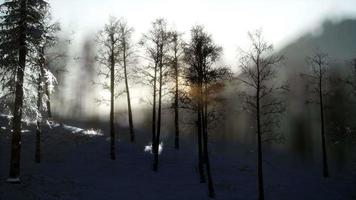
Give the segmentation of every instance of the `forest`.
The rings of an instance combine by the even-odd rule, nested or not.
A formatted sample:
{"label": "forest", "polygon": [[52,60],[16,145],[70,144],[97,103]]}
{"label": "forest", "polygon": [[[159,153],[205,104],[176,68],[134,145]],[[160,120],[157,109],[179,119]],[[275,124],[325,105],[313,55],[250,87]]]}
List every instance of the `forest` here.
{"label": "forest", "polygon": [[[320,30],[308,29],[278,48],[269,39],[271,34],[265,34],[264,26],[245,31],[242,45],[232,41],[236,46],[232,63],[226,61],[225,46],[221,45],[212,33],[209,24],[197,23],[184,32],[169,18],[157,16],[146,25],[145,31],[139,32],[128,17],[120,17],[120,13],[105,13],[106,21],[95,33],[81,37],[84,42],[78,43],[75,26],[71,34],[52,14],[56,12],[50,0],[5,0],[0,3],[0,200],[41,199],[45,200],[60,199],[72,200],[79,199],[259,199],[308,199],[353,200],[356,196],[356,15],[335,20],[325,19],[320,25]],[[81,49],[75,54],[72,49]]]}

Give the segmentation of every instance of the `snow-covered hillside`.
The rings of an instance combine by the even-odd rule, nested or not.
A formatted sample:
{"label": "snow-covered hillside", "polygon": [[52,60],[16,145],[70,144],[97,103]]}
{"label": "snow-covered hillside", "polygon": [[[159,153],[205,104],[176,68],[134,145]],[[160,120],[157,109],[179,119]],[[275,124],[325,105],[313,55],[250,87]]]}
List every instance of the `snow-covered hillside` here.
{"label": "snow-covered hillside", "polygon": [[[25,124],[23,128],[29,131],[23,133],[22,152],[22,184],[10,184],[5,182],[8,174],[10,142],[9,128],[7,118],[0,117],[1,130],[0,145],[0,200],[55,200],[59,199],[68,200],[113,200],[118,199],[143,200],[147,199],[178,200],[188,199],[201,200],[208,199],[207,188],[205,184],[199,183],[196,167],[197,157],[195,147],[183,144],[181,150],[177,151],[168,145],[164,145],[160,161],[159,171],[154,173],[151,169],[152,160],[151,154],[145,151],[145,145],[132,144],[124,140],[118,141],[117,150],[117,160],[113,161],[109,159],[109,145],[106,136],[93,130],[86,130],[67,125],[54,124],[52,128],[44,127],[43,146],[43,162],[35,165],[34,158],[34,126]],[[330,179],[323,179],[319,170],[319,166],[309,167],[291,164],[294,157],[279,153],[267,149],[265,166],[266,199],[275,200],[288,200],[313,199],[335,200],[356,199],[356,175],[345,170],[333,175]],[[237,154],[226,154],[212,151],[211,156],[213,168],[212,172],[216,187],[217,199],[246,200],[251,199],[257,199],[257,182],[255,166],[255,153],[251,148],[236,144]]]}

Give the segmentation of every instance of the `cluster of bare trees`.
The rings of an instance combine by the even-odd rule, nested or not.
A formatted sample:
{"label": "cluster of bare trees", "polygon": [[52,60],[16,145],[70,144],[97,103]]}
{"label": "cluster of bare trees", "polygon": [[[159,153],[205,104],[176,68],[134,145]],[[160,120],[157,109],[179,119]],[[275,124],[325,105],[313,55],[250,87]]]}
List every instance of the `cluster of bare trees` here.
{"label": "cluster of bare trees", "polygon": [[[128,115],[130,131],[130,141],[135,142],[135,136],[131,103],[129,80],[129,69],[135,62],[135,57],[134,46],[132,43],[132,38],[133,28],[130,27],[124,19],[117,19],[111,16],[109,23],[105,25],[104,29],[98,33],[96,41],[99,47],[96,59],[99,65],[98,73],[100,80],[97,84],[101,85],[104,89],[109,90],[110,94],[110,156],[112,160],[116,160],[115,149],[115,143],[116,137],[114,125],[115,100],[121,93],[126,93],[127,97]],[[115,90],[115,85],[120,83],[124,80],[125,88],[124,92]]]}
{"label": "cluster of bare trees", "polygon": [[[180,149],[180,109],[188,109],[195,117],[198,159],[197,163],[200,182],[207,182],[210,197],[214,199],[215,193],[209,151],[209,136],[210,124],[219,119],[216,108],[221,102],[221,95],[227,83],[233,76],[229,68],[218,62],[222,54],[222,48],[214,42],[211,35],[200,25],[192,27],[189,40],[185,41],[178,31],[170,28],[166,20],[161,18],[153,21],[149,30],[136,45],[132,38],[133,30],[125,20],[112,17],[97,36],[96,41],[98,47],[96,57],[99,81],[96,82],[110,93],[110,112],[109,116],[110,136],[110,158],[115,161],[117,134],[115,130],[115,99],[126,93],[130,139],[131,143],[136,141],[130,91],[133,84],[132,78],[139,75],[142,83],[151,88],[152,122],[151,126],[153,163],[153,171],[158,171],[159,161],[159,149],[164,121],[162,112],[167,99],[172,105],[174,116],[174,139],[172,143],[176,149]],[[13,128],[9,182],[20,182],[21,119],[28,109],[35,113],[37,126],[35,159],[36,163],[41,163],[41,126],[44,118],[52,118],[50,96],[55,79],[49,68],[50,61],[64,55],[49,56],[47,50],[57,42],[57,33],[60,29],[58,23],[51,23],[48,3],[43,0],[7,0],[0,6],[2,13],[0,27],[0,73],[2,92],[0,97],[2,101],[13,107],[12,112],[13,116],[12,123]],[[285,110],[285,103],[282,97],[288,90],[287,86],[282,84],[278,76],[278,67],[284,58],[274,54],[272,45],[265,41],[261,31],[249,33],[250,49],[242,50],[239,64],[240,70],[236,78],[243,86],[240,95],[245,109],[255,117],[259,199],[264,200],[263,159],[263,143],[267,140],[279,140],[280,136],[275,131],[280,125],[281,115]],[[319,52],[308,59],[312,72],[303,75],[309,82],[315,95],[313,101],[320,106],[320,126],[324,178],[329,176],[326,142],[324,96],[328,94],[324,84],[326,77],[327,55]],[[124,88],[121,92],[117,86],[124,83]],[[140,56],[138,48],[144,50],[144,55]],[[354,82],[348,81],[355,88]],[[138,61],[139,56],[142,60]]]}
{"label": "cluster of bare trees", "polygon": [[99,35],[97,40],[100,45],[98,53],[97,60],[101,65],[99,74],[103,76],[104,81],[110,79],[110,83],[104,82],[104,88],[110,89],[111,97],[110,121],[111,151],[111,158],[115,160],[115,145],[116,135],[114,131],[114,111],[115,85],[124,79],[127,96],[130,126],[130,130],[132,134],[131,141],[134,140],[131,108],[129,92],[127,67],[131,67],[130,71],[134,71],[140,74],[141,82],[148,86],[152,89],[152,138],[153,170],[158,172],[159,156],[159,147],[161,142],[162,122],[162,112],[164,105],[164,96],[171,96],[172,106],[174,113],[174,147],[178,150],[180,146],[179,140],[180,122],[179,115],[181,107],[189,108],[197,114],[196,125],[198,140],[198,163],[201,182],[206,182],[204,166],[206,169],[210,197],[215,197],[213,182],[211,174],[208,147],[208,123],[215,119],[212,111],[217,94],[222,91],[226,80],[231,75],[227,67],[221,67],[216,64],[222,52],[222,48],[216,45],[209,34],[207,34],[202,26],[196,26],[191,29],[191,40],[188,42],[184,42],[181,34],[174,30],[169,28],[166,20],[161,18],[152,22],[152,27],[148,32],[144,34],[138,45],[144,50],[143,63],[140,67],[133,65],[128,65],[132,54],[135,54],[131,47],[135,46],[130,39],[132,31],[123,21],[112,18]]}
{"label": "cluster of bare trees", "polygon": [[158,170],[159,152],[160,139],[161,135],[162,121],[162,109],[163,87],[166,83],[168,68],[168,61],[169,45],[171,41],[171,37],[172,33],[168,30],[167,23],[164,19],[158,19],[152,23],[152,27],[149,32],[143,35],[143,39],[140,41],[140,45],[146,49],[146,53],[148,60],[148,69],[143,69],[143,73],[148,74],[148,78],[151,83],[153,91],[152,122],[152,151],[154,155],[153,170],[156,171]]}
{"label": "cluster of bare trees", "polygon": [[[211,36],[205,30],[203,26],[195,26],[191,28],[190,40],[184,41],[181,33],[168,27],[166,20],[160,18],[154,21],[151,28],[142,38],[138,44],[144,51],[143,59],[140,66],[131,65],[134,71],[139,73],[143,83],[152,89],[152,117],[151,132],[152,136],[153,170],[158,172],[159,154],[159,146],[161,142],[162,118],[162,111],[164,104],[164,96],[171,95],[172,107],[174,111],[174,147],[179,150],[180,146],[179,140],[180,124],[179,114],[181,109],[187,109],[196,115],[196,126],[198,161],[197,163],[200,182],[207,182],[210,198],[215,198],[215,193],[209,156],[209,125],[218,119],[219,112],[214,108],[221,103],[221,93],[226,85],[233,77],[232,73],[229,68],[218,62],[222,53],[222,48],[214,43]],[[273,46],[264,40],[261,29],[248,33],[250,44],[250,49],[240,50],[239,71],[236,77],[241,86],[240,97],[242,101],[242,107],[255,118],[257,159],[257,167],[259,199],[264,199],[263,152],[263,143],[267,141],[279,141],[284,138],[276,131],[280,126],[282,116],[286,108],[284,97],[289,90],[289,85],[282,83],[278,69],[283,65],[283,56],[276,55],[273,50]],[[113,110],[114,88],[116,78],[125,81],[129,115],[131,138],[133,142],[133,130],[127,70],[127,60],[134,51],[126,55],[130,50],[125,48],[126,45],[133,46],[130,40],[125,39],[125,32],[131,33],[132,29],[127,28],[126,23],[123,28],[120,20],[113,20],[105,29],[106,36],[100,35],[105,41],[100,43],[105,45],[99,51],[98,61],[111,70],[111,75],[103,73],[106,78],[111,78],[110,86],[112,97],[110,120],[113,128]],[[313,71],[309,74],[303,74],[308,80],[308,84],[312,86],[315,95],[314,102],[320,105],[321,144],[323,163],[323,174],[325,178],[329,176],[327,159],[325,121],[324,117],[325,113],[323,98],[327,93],[324,87],[327,59],[326,54],[318,52],[307,60]],[[115,135],[112,127],[111,130],[111,152],[114,152]],[[115,69],[116,64],[122,68]]]}
{"label": "cluster of bare trees", "polygon": [[[278,68],[282,66],[283,57],[273,53],[273,46],[264,40],[261,30],[257,30],[248,34],[251,42],[251,48],[247,50],[241,50],[240,65],[241,73],[236,77],[243,85],[245,89],[239,93],[244,103],[244,109],[250,112],[254,115],[256,122],[257,144],[257,163],[259,199],[264,199],[263,153],[263,141],[279,141],[284,138],[275,130],[280,126],[282,114],[284,113],[286,107],[286,103],[283,97],[286,93],[290,92],[287,84],[281,83],[282,78],[279,77]],[[300,74],[305,79],[308,88],[311,89],[307,103],[317,104],[319,108],[320,124],[322,169],[324,177],[329,177],[328,159],[327,156],[325,118],[325,97],[329,95],[330,91],[326,86],[329,78],[327,74],[328,60],[327,54],[322,52],[318,49],[315,54],[307,58],[307,63],[312,72]],[[352,86],[355,81],[347,81]]]}

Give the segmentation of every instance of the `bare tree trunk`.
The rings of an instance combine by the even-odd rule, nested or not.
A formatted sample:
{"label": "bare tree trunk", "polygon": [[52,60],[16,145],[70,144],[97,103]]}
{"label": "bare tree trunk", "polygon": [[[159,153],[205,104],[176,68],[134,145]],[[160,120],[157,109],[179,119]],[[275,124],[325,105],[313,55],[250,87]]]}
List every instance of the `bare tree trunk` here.
{"label": "bare tree trunk", "polygon": [[[47,117],[50,119],[52,119],[52,113],[51,106],[50,95],[48,82],[45,79],[44,84],[44,93],[45,93],[47,97],[46,101],[47,113]],[[43,46],[41,49],[42,58],[41,59],[42,61],[41,66],[42,64],[40,71],[41,69],[41,72],[42,80],[45,76],[45,69],[49,70],[48,69],[48,64],[45,59],[44,54],[45,56],[45,49]],[[43,95],[43,90],[42,93]]]}
{"label": "bare tree trunk", "polygon": [[208,148],[208,134],[207,130],[205,130],[203,135],[204,145],[204,158],[206,169],[207,174],[208,184],[209,197],[214,198],[215,196],[215,192],[213,180],[211,175],[211,171],[209,155]]}
{"label": "bare tree trunk", "polygon": [[[41,116],[37,116],[36,131],[36,144],[35,157],[35,161],[36,163],[40,163],[41,161],[41,132],[42,134],[41,127]],[[42,79],[41,71],[38,75],[37,90],[37,109],[39,113],[41,111],[42,97],[42,89],[41,85]]]}
{"label": "bare tree trunk", "polygon": [[322,83],[322,70],[320,65],[319,68],[319,73],[320,71],[319,78],[319,90],[320,108],[321,126],[321,132],[322,146],[322,150],[323,168],[323,175],[325,178],[329,177],[328,163],[327,158],[326,143],[325,134],[324,115],[323,102]]}
{"label": "bare tree trunk", "polygon": [[200,183],[204,183],[206,182],[204,170],[204,161],[203,142],[203,137],[202,139],[203,132],[202,134],[203,130],[202,125],[204,124],[202,123],[203,119],[202,98],[202,96],[200,96],[202,88],[201,84],[199,84],[198,89],[199,89],[198,102],[198,112],[197,110],[198,118],[198,123],[197,121],[198,131],[198,167],[200,178]]}
{"label": "bare tree trunk", "polygon": [[10,169],[8,182],[15,182],[20,183],[20,165],[21,143],[21,125],[23,102],[23,93],[24,73],[26,65],[27,48],[26,41],[26,24],[25,20],[27,13],[27,1],[22,0],[21,3],[21,19],[19,45],[20,45],[19,52],[19,65],[16,74],[16,80],[15,101],[14,108],[13,115],[14,113],[13,122],[13,133],[11,147],[11,152]]}
{"label": "bare tree trunk", "polygon": [[[204,95],[204,105],[203,112],[204,118],[203,116],[204,124],[204,129],[202,129],[206,132],[208,128],[208,106],[207,99],[207,95],[206,93],[202,94]],[[206,88],[205,89],[206,91]]]}
{"label": "bare tree trunk", "polygon": [[259,200],[264,200],[264,188],[263,175],[262,150],[262,139],[260,127],[261,126],[260,123],[259,108],[258,110],[257,119],[258,135],[257,133],[258,141],[258,174],[259,196]]}
{"label": "bare tree trunk", "polygon": [[[112,46],[111,58],[111,63],[110,74],[111,72],[110,81],[110,90],[111,94],[110,107],[110,139],[111,137],[110,144],[110,154],[111,160],[115,160],[116,159],[115,148],[116,139],[115,135],[114,126],[114,87],[115,69],[114,51]],[[111,37],[112,41],[114,40],[112,35]],[[111,45],[113,46],[115,45]]]}
{"label": "bare tree trunk", "polygon": [[158,62],[155,62],[154,74],[154,78],[153,83],[154,81],[153,92],[153,100],[152,117],[152,151],[153,155],[155,153],[155,149],[156,133],[156,97],[157,79],[157,70]]}
{"label": "bare tree trunk", "polygon": [[[43,89],[42,84],[41,86],[44,76],[45,72],[44,71],[44,65],[45,61],[44,54],[44,47],[41,47],[40,58],[40,66],[39,64],[40,70],[39,68],[40,72],[38,73],[37,92],[37,109],[40,114],[42,110],[42,103]],[[41,137],[42,133],[41,126],[42,116],[37,116],[36,137],[36,144],[35,157],[35,161],[36,163],[40,163],[41,161]],[[47,85],[45,85],[46,90],[47,89]]]}
{"label": "bare tree trunk", "polygon": [[[156,141],[154,147],[155,148],[154,155],[154,159],[153,170],[156,171],[158,170],[159,154],[160,135],[161,131],[161,127],[162,103],[162,88],[163,70],[163,60],[162,56],[160,59],[159,70],[159,89],[158,110],[158,115],[157,128]],[[163,51],[162,48],[161,46],[161,51]]]}
{"label": "bare tree trunk", "polygon": [[133,121],[132,113],[131,102],[129,87],[128,82],[127,70],[126,53],[126,44],[124,41],[123,46],[123,59],[125,84],[127,97],[128,111],[128,115],[130,131],[130,141],[133,142],[135,141],[135,137]]}
{"label": "bare tree trunk", "polygon": [[[257,63],[257,81],[256,102],[256,106],[257,130],[257,138],[258,158],[258,182],[259,196],[259,200],[264,200],[264,188],[263,173],[262,146],[262,133],[261,129],[260,112],[260,72],[259,63]],[[256,61],[259,62],[259,59]]]}
{"label": "bare tree trunk", "polygon": [[210,163],[208,148],[208,139],[207,120],[207,98],[206,93],[205,91],[202,95],[204,96],[204,100],[203,119],[203,136],[204,146],[203,144],[204,150],[204,159],[206,168],[208,183],[209,198],[215,198],[215,191],[213,181],[211,174],[211,170]]}
{"label": "bare tree trunk", "polygon": [[199,103],[198,104],[198,109],[197,113],[198,118],[197,122],[198,134],[198,168],[200,179],[200,183],[204,183],[206,182],[204,170],[204,163],[203,150],[202,133],[202,125],[201,127],[202,121],[202,114]]}
{"label": "bare tree trunk", "polygon": [[53,115],[52,117],[51,103],[50,99],[50,95],[48,87],[48,84],[46,80],[45,82],[45,91],[47,98],[46,102],[47,110],[47,115],[49,119],[52,119]]}
{"label": "bare tree trunk", "polygon": [[[49,86],[47,81],[45,79],[44,84],[44,93],[45,93],[47,97],[46,101],[47,113],[47,117],[50,119],[52,119],[52,114],[50,98]],[[41,66],[41,75],[43,79],[45,76],[45,69],[49,69],[47,68],[47,64],[44,57],[44,47],[42,47],[41,52],[41,53],[43,57],[42,59],[43,59],[42,63],[40,63],[44,66]]]}
{"label": "bare tree trunk", "polygon": [[175,77],[175,101],[174,105],[175,119],[175,148],[178,149],[179,149],[179,82],[178,77],[179,79],[178,65],[177,52],[175,51],[174,65]]}

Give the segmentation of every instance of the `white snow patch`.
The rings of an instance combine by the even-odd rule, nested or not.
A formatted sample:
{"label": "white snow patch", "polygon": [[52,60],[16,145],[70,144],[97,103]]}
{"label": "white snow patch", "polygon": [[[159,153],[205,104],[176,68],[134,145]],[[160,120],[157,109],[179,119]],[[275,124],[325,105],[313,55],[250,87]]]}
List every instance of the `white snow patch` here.
{"label": "white snow patch", "polygon": [[[150,142],[150,144],[145,146],[144,151],[147,152],[148,152],[152,154],[153,153],[152,149],[152,145]],[[161,154],[163,150],[163,145],[162,141],[159,145],[158,154]]]}
{"label": "white snow patch", "polygon": [[0,114],[0,117],[7,118],[9,120],[13,118],[13,116],[11,115],[4,114]]}
{"label": "white snow patch", "polygon": [[37,121],[36,120],[32,120],[27,118],[25,119],[23,119],[22,122],[25,122],[27,126],[36,124]]}
{"label": "white snow patch", "polygon": [[50,94],[52,94],[54,90],[55,86],[56,83],[57,85],[57,80],[55,76],[48,70],[46,70],[45,75],[46,81],[48,85],[48,89]]}
{"label": "white snow patch", "polygon": [[60,124],[53,122],[55,121],[46,120],[46,123],[47,125],[50,129],[60,126]]}
{"label": "white snow patch", "polygon": [[85,130],[84,133],[83,131],[84,135],[95,136],[102,136],[103,134],[101,130],[99,129],[87,129],[89,130]]}
{"label": "white snow patch", "polygon": [[65,125],[64,124],[63,128],[69,131],[73,134],[82,132],[85,130],[77,127],[76,127]]}
{"label": "white snow patch", "polygon": [[20,183],[21,182],[19,177],[15,178],[8,178],[6,181],[6,182],[11,183]]}
{"label": "white snow patch", "polygon": [[[26,129],[23,129],[22,131],[21,129],[21,133],[30,133],[31,131]],[[13,130],[10,131],[13,132]]]}
{"label": "white snow patch", "polygon": [[81,128],[65,125],[63,125],[63,128],[69,131],[73,134],[81,134],[91,136],[102,136],[103,134],[101,130],[99,129],[88,129],[86,130]]}

